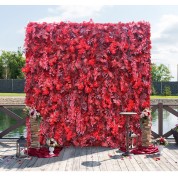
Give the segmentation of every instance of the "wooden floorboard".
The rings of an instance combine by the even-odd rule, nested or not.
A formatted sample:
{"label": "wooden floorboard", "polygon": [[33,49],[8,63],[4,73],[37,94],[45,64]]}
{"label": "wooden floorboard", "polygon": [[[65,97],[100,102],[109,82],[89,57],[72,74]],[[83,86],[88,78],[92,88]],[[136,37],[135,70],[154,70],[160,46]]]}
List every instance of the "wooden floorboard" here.
{"label": "wooden floorboard", "polygon": [[30,156],[25,158],[16,158],[15,153],[16,155],[16,149],[14,140],[5,140],[4,142],[0,139],[0,171],[178,171],[178,146],[173,141],[167,146],[163,149],[163,153],[161,155],[158,153],[146,155],[142,154],[138,155],[132,155],[128,157],[123,157],[121,151],[117,149],[102,147],[74,147],[74,146],[63,148],[59,155],[59,156],[51,158],[39,158]]}

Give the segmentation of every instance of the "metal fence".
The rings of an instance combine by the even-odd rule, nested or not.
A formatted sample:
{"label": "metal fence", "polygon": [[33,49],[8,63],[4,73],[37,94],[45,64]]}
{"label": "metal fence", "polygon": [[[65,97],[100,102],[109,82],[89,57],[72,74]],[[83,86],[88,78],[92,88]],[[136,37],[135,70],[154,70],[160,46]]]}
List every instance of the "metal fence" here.
{"label": "metal fence", "polygon": [[163,92],[165,88],[165,87],[169,86],[167,87],[170,87],[171,93],[173,95],[178,95],[178,82],[153,82],[154,89],[156,90],[156,94],[159,95],[159,94],[163,94]]}
{"label": "metal fence", "polygon": [[24,91],[25,80],[23,79],[0,79],[0,93],[23,93]]}
{"label": "metal fence", "polygon": [[[25,79],[0,79],[0,93],[23,93],[24,91]],[[167,86],[169,86],[171,90],[172,95],[178,95],[178,82],[153,82],[152,84],[154,87],[156,91],[156,95],[163,94],[164,88]]]}

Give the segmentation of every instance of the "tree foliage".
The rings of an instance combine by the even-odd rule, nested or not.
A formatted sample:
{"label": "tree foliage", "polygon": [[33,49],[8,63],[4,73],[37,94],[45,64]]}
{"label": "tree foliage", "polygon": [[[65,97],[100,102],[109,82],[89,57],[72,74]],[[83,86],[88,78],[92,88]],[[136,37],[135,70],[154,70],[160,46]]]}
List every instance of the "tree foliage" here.
{"label": "tree foliage", "polygon": [[170,81],[172,77],[168,67],[163,64],[157,65],[153,63],[151,66],[152,68],[151,73],[152,77],[152,81],[155,82],[155,81],[158,82]]}
{"label": "tree foliage", "polygon": [[163,91],[163,95],[166,96],[171,96],[171,90],[169,86],[165,86]]}
{"label": "tree foliage", "polygon": [[24,75],[21,70],[25,63],[25,58],[23,57],[23,53],[20,48],[19,48],[17,52],[6,51],[2,51],[2,53],[0,57],[0,78],[3,79],[23,79],[24,77]]}

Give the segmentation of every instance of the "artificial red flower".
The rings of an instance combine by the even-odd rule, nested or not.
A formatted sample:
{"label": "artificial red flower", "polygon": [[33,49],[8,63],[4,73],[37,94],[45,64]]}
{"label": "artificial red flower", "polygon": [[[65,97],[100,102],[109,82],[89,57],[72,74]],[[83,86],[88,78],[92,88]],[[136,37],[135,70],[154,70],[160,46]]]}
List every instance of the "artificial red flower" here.
{"label": "artificial red flower", "polygon": [[[23,70],[26,77],[25,89],[26,95],[25,103],[29,106],[33,106],[40,112],[42,119],[40,126],[40,143],[44,145],[46,137],[55,138],[62,147],[71,144],[77,146],[101,146],[116,147],[125,145],[125,117],[118,114],[123,111],[134,111],[138,113],[150,105],[150,51],[151,47],[150,36],[150,28],[149,23],[145,22],[117,23],[118,24],[109,23],[101,24],[90,21],[81,23],[64,22],[56,23],[29,23],[26,29],[25,47],[26,49],[26,64]],[[134,116],[130,121],[133,132],[141,135],[139,116]],[[30,125],[27,118],[27,130],[28,142],[30,142]]]}

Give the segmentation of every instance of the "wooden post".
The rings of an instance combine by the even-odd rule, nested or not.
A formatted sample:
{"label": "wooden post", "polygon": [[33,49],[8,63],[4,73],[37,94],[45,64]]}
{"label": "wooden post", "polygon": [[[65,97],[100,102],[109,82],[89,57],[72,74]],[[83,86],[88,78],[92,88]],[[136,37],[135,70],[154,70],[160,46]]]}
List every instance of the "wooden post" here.
{"label": "wooden post", "polygon": [[163,104],[162,103],[158,103],[158,132],[159,136],[162,136],[163,134]]}
{"label": "wooden post", "polygon": [[151,145],[151,121],[149,118],[145,120],[143,124],[142,122],[142,146],[147,147],[150,145]]}
{"label": "wooden post", "polygon": [[37,122],[36,118],[30,118],[30,122],[31,132],[31,140],[30,147],[36,148],[40,147],[39,138],[39,129],[38,120]]}

